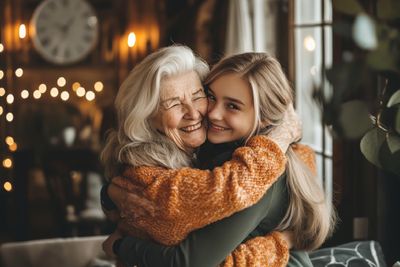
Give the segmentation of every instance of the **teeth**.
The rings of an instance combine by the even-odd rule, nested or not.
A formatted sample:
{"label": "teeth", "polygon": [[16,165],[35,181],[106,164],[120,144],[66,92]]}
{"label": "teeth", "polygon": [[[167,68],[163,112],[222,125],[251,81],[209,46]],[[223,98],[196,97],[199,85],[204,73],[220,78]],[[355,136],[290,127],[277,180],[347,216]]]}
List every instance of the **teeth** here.
{"label": "teeth", "polygon": [[216,130],[222,131],[226,129],[225,128],[218,126],[214,125],[216,124],[211,124],[211,127],[215,129]]}
{"label": "teeth", "polygon": [[201,122],[197,123],[197,124],[186,127],[181,128],[181,130],[186,131],[184,132],[188,132],[196,130],[200,128],[201,126]]}

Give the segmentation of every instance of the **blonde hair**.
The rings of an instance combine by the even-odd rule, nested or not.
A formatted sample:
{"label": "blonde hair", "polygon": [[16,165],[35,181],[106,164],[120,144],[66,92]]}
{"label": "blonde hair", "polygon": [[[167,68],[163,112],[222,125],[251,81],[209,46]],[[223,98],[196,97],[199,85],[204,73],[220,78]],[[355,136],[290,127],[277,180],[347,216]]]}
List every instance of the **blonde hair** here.
{"label": "blonde hair", "polygon": [[121,167],[125,164],[136,166],[144,165],[151,166],[163,166],[169,168],[178,168],[190,165],[191,159],[189,153],[183,150],[168,137],[160,133],[151,125],[150,120],[154,114],[158,111],[163,78],[185,73],[192,71],[196,72],[202,81],[209,71],[208,65],[205,62],[195,55],[191,49],[185,46],[179,45],[174,45],[163,48],[149,55],[139,64],[132,70],[119,89],[115,102],[118,121],[118,128],[109,133],[101,155],[101,159],[105,167],[106,174],[109,178],[119,174]]}
{"label": "blonde hair", "polygon": [[[223,75],[234,73],[240,74],[242,78],[248,81],[252,91],[254,104],[255,118],[254,126],[248,138],[256,134],[266,134],[273,127],[280,124],[287,108],[293,101],[293,95],[291,87],[283,71],[279,62],[274,58],[265,53],[246,53],[236,55],[223,59],[213,67],[205,81],[207,86]],[[283,219],[276,230],[292,230],[294,239],[294,249],[312,250],[320,246],[332,232],[334,227],[335,215],[331,205],[329,204],[319,183],[317,178],[304,163],[300,160],[291,147],[289,147],[286,153],[288,160],[286,168],[287,174],[287,182],[289,197],[289,207]],[[265,129],[261,129],[262,123],[267,123],[272,126]]]}

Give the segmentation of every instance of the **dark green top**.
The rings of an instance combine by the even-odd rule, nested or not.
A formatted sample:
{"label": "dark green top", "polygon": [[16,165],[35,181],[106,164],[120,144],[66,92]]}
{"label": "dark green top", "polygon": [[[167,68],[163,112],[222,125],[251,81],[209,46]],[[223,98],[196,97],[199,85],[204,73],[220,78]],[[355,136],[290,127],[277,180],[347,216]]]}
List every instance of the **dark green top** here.
{"label": "dark green top", "polygon": [[[143,240],[133,237],[124,237],[121,242],[119,247],[118,254],[119,258],[128,266],[136,265],[142,267],[166,267],[170,266],[179,267],[187,266],[194,267],[209,267],[217,266],[240,244],[251,238],[264,235],[272,231],[279,223],[282,219],[287,209],[288,201],[286,182],[286,176],[284,173],[270,188],[258,203],[227,218],[221,220],[189,234],[187,238],[178,245],[174,246],[164,246],[149,240]],[[241,144],[236,142],[217,145],[207,144],[203,146],[199,154],[200,166],[204,168],[212,168],[221,164],[225,161],[231,158],[232,152]],[[290,266],[312,266],[307,254],[303,252],[291,253]]]}

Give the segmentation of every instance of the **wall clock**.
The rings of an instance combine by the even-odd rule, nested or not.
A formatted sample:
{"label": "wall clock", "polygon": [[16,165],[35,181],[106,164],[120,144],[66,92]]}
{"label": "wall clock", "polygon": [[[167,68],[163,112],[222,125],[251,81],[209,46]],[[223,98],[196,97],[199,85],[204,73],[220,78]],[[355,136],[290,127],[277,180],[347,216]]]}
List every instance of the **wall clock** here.
{"label": "wall clock", "polygon": [[41,56],[49,62],[60,65],[71,64],[79,61],[86,57],[97,43],[98,35],[98,20],[94,10],[89,3],[83,0],[45,0],[34,11],[31,22],[33,45]]}

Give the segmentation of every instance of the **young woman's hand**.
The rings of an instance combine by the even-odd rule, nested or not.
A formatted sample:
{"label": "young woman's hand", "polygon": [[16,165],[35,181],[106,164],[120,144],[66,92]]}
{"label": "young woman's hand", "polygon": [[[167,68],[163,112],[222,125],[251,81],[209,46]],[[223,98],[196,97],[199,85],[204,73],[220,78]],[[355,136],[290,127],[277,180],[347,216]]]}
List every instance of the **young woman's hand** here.
{"label": "young woman's hand", "polygon": [[121,233],[117,230],[111,234],[102,244],[103,251],[105,252],[107,256],[114,258],[118,256],[114,253],[113,246],[115,241],[122,238],[122,237]]}
{"label": "young woman's hand", "polygon": [[144,215],[149,216],[154,216],[156,209],[153,203],[147,199],[141,194],[137,192],[128,191],[112,183],[109,186],[107,191],[109,196],[113,202],[117,207],[119,211],[120,217],[126,217],[128,212],[131,216],[136,217]]}
{"label": "young woman's hand", "polygon": [[268,135],[269,138],[280,146],[281,150],[285,152],[291,143],[296,142],[300,140],[302,136],[302,125],[301,121],[299,117],[295,111],[292,104],[290,104],[285,114],[281,125],[274,127]]}

